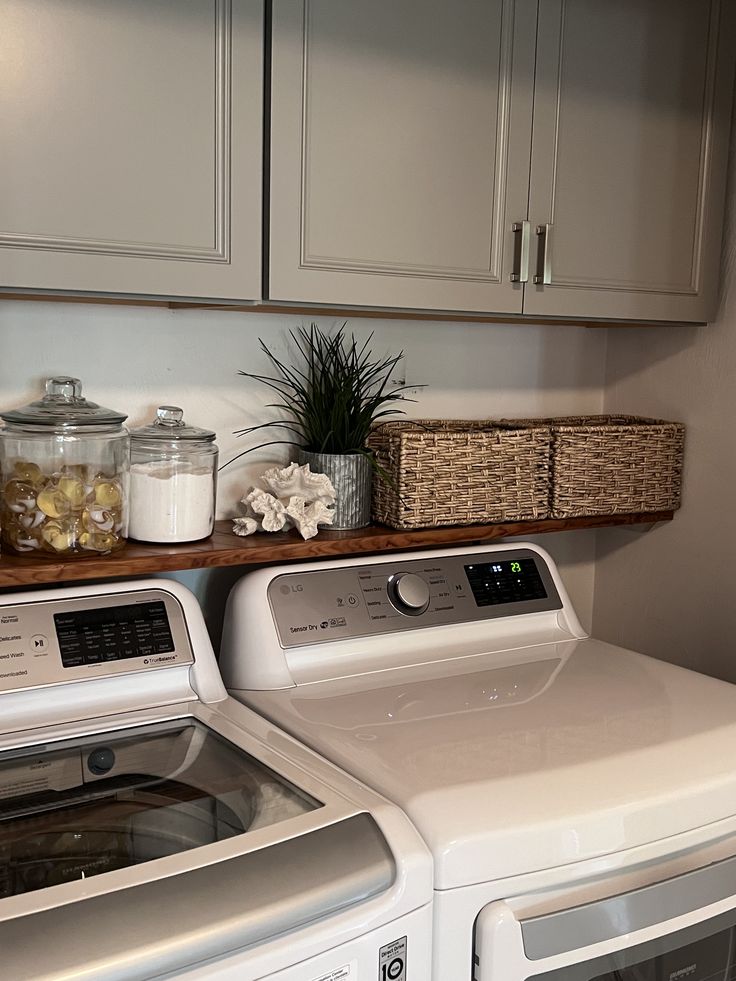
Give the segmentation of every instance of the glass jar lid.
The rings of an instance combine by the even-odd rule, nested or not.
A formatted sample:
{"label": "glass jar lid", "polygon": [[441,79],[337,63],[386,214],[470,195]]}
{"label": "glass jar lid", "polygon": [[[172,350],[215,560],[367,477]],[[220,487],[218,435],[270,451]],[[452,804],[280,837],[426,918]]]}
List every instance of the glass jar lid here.
{"label": "glass jar lid", "polygon": [[82,385],[79,379],[67,376],[57,376],[47,380],[44,397],[21,408],[1,413],[0,418],[12,425],[32,426],[44,428],[63,429],[91,426],[120,426],[127,416],[89,401],[82,396]]}
{"label": "glass jar lid", "polygon": [[180,407],[172,406],[160,406],[156,412],[156,418],[152,424],[135,429],[130,432],[131,440],[163,440],[167,442],[185,440],[194,440],[204,442],[211,442],[215,440],[216,432],[185,424],[183,417],[183,411]]}

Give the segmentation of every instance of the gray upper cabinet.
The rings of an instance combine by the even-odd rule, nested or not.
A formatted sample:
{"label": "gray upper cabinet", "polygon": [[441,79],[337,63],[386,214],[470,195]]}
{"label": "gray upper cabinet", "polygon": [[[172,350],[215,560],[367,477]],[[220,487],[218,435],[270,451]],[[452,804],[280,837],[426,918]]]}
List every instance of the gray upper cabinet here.
{"label": "gray upper cabinet", "polygon": [[715,313],[733,73],[733,31],[724,22],[732,0],[400,0],[273,0],[273,44],[269,282],[273,300],[605,319],[705,321]]}
{"label": "gray upper cabinet", "polygon": [[260,298],[263,68],[263,0],[115,0],[107,3],[48,0],[0,0],[0,125],[3,147],[0,156],[0,288],[234,298]]}
{"label": "gray upper cabinet", "polygon": [[[268,300],[288,303],[611,320],[706,321],[715,314],[734,68],[735,0],[272,0],[270,82],[264,86],[264,0],[0,0],[0,289],[256,301],[262,297],[263,260]],[[264,96],[270,112],[266,211],[263,207]]]}
{"label": "gray upper cabinet", "polygon": [[538,44],[529,219],[544,232],[533,247],[533,270],[543,282],[527,286],[523,311],[537,315],[705,321],[715,313],[733,75],[731,26],[720,22],[733,0],[543,0],[539,8]]}
{"label": "gray upper cabinet", "polygon": [[537,0],[333,0],[274,0],[271,108],[271,149],[269,295],[272,300],[394,307],[521,313],[524,287],[511,281],[514,261],[520,262],[521,238],[509,229],[527,215]]}

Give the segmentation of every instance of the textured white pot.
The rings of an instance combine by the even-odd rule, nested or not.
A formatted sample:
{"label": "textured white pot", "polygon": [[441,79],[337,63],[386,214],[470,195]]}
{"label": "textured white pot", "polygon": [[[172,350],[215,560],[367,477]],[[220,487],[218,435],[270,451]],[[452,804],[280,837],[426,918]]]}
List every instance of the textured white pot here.
{"label": "textured white pot", "polygon": [[352,529],[364,527],[370,524],[372,467],[369,458],[362,454],[336,454],[316,453],[298,449],[299,463],[309,464],[312,472],[326,474],[335,488],[336,494],[335,516],[331,528],[336,529]]}

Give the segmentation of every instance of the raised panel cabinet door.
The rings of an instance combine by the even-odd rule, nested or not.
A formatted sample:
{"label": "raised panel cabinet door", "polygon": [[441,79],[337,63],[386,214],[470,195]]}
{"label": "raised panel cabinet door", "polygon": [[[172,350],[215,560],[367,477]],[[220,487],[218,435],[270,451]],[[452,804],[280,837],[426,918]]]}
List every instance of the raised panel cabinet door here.
{"label": "raised panel cabinet door", "polygon": [[218,298],[258,299],[261,292],[261,220],[263,64],[263,0],[74,0],[0,0],[0,289],[70,291]]}
{"label": "raised panel cabinet door", "polygon": [[511,230],[527,216],[536,13],[535,0],[273,0],[269,295],[272,300],[443,310],[521,312],[523,289],[523,229]]}
{"label": "raised panel cabinet door", "polygon": [[526,314],[706,322],[715,312],[723,213],[733,71],[733,20],[728,13],[729,0],[546,0],[540,3],[529,219],[537,232],[532,261],[537,280],[526,288],[524,310]]}

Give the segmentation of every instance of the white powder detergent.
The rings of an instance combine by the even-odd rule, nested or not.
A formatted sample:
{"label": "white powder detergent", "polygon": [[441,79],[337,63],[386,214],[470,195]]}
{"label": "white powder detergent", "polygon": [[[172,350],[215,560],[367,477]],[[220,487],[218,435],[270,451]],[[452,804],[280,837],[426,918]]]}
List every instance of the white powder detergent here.
{"label": "white powder detergent", "polygon": [[160,543],[185,542],[199,540],[211,535],[214,524],[215,500],[215,484],[212,471],[208,468],[191,466],[181,462],[153,462],[133,464],[130,469],[130,512],[129,533],[131,537],[140,541]]}

